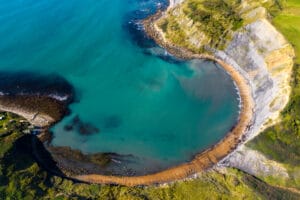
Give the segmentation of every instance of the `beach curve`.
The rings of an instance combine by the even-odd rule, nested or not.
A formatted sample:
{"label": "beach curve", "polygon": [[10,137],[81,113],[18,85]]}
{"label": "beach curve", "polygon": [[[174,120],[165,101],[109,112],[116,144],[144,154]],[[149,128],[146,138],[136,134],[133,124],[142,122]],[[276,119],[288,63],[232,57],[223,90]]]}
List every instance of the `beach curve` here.
{"label": "beach curve", "polygon": [[83,182],[106,184],[117,184],[129,186],[159,184],[171,182],[190,177],[197,173],[207,169],[211,167],[227,156],[229,154],[241,143],[243,134],[251,124],[253,113],[252,109],[253,107],[253,101],[251,95],[251,90],[250,90],[246,80],[231,66],[211,56],[205,55],[194,55],[193,58],[206,59],[214,60],[226,70],[235,82],[237,86],[241,99],[241,109],[238,123],[236,125],[221,141],[210,148],[200,153],[190,162],[153,174],[142,176],[131,177],[119,176],[109,176],[94,174],[72,177]]}
{"label": "beach curve", "polygon": [[[75,179],[85,182],[103,184],[117,184],[129,186],[146,185],[169,183],[174,181],[191,177],[200,172],[213,166],[235,150],[239,144],[243,141],[242,136],[251,125],[251,123],[253,116],[253,102],[251,90],[248,81],[234,67],[211,55],[205,54],[195,54],[192,52],[169,43],[165,41],[162,35],[153,22],[159,19],[165,12],[160,11],[144,21],[145,32],[158,44],[165,48],[168,52],[176,57],[184,59],[206,59],[214,61],[220,65],[231,77],[236,84],[240,97],[241,105],[240,114],[238,122],[230,132],[220,141],[216,144],[195,156],[195,158],[190,162],[179,165],[160,172],[143,176],[130,177],[122,176],[110,176],[94,174],[76,176]],[[175,6],[178,2],[174,1],[170,1],[170,6]]]}

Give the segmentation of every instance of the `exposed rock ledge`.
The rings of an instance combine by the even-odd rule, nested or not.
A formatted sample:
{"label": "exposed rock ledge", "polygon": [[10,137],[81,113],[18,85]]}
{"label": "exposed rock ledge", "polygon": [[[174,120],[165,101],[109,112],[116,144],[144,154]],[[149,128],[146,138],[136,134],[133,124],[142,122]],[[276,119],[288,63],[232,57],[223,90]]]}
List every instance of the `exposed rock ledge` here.
{"label": "exposed rock ledge", "polygon": [[257,177],[262,177],[275,176],[279,178],[286,179],[290,178],[287,170],[283,165],[283,164],[270,160],[263,155],[259,152],[246,147],[247,146],[241,146],[239,150],[236,150],[230,158],[230,165],[235,167],[236,168],[241,169],[246,172]]}
{"label": "exposed rock ledge", "polygon": [[59,120],[63,117],[66,111],[66,104],[55,99],[49,97],[43,96],[31,96],[19,95],[17,96],[0,96],[0,110],[2,111],[11,112],[19,115],[23,117],[28,120],[32,124],[41,127],[48,127]]}

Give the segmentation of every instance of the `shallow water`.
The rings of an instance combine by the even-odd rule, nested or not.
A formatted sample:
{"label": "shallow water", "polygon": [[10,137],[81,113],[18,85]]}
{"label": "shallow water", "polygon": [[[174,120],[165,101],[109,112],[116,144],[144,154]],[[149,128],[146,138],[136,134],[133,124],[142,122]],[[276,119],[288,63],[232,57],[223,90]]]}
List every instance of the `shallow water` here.
{"label": "shallow water", "polygon": [[157,0],[75,0],[71,1],[45,0],[0,0],[0,70],[14,73],[25,70],[46,75],[56,73],[70,82],[75,88],[77,101],[70,106],[72,113],[52,128],[54,137],[51,145],[60,146],[69,146],[85,153],[106,152],[116,153],[126,156],[108,167],[116,174],[124,174],[129,170],[138,175],[155,172],[183,162],[190,161],[195,154],[220,140],[232,127],[237,122],[239,107],[238,95],[231,79],[225,71],[213,62],[201,60],[194,60],[185,62],[172,58],[162,49],[157,46],[143,34],[139,20],[154,12],[159,7],[163,7],[167,4]]}

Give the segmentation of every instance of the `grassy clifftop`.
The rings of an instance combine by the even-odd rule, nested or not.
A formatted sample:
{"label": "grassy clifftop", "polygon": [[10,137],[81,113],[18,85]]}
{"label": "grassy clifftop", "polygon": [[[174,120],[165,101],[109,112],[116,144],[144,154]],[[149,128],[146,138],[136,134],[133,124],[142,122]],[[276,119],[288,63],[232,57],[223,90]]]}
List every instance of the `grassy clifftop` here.
{"label": "grassy clifftop", "polygon": [[167,15],[161,18],[157,23],[157,25],[164,33],[165,38],[169,41],[179,46],[184,47],[198,53],[204,52],[206,47],[223,50],[233,37],[233,33],[244,25],[250,23],[260,17],[264,17],[268,13],[262,8],[267,8],[271,15],[275,15],[283,7],[281,1],[275,0],[269,0],[265,1],[259,0],[247,0],[243,1],[237,0],[186,0],[181,5],[169,10]]}
{"label": "grassy clifftop", "polygon": [[225,45],[227,37],[231,37],[232,31],[236,30],[243,24],[243,20],[237,12],[237,4],[231,0],[227,2],[218,0],[191,0],[183,2],[183,5],[170,11],[168,16],[162,19],[158,22],[158,26],[166,33],[166,38],[179,45],[184,46],[199,52],[203,51],[203,48],[206,44],[216,48],[221,48]]}

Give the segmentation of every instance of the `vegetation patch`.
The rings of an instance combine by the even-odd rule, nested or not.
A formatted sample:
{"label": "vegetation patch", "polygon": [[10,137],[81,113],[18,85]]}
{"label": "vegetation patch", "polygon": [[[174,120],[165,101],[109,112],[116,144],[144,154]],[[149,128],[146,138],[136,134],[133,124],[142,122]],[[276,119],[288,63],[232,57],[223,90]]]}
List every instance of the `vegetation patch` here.
{"label": "vegetation patch", "polygon": [[185,47],[199,53],[204,51],[205,46],[208,45],[215,48],[222,49],[224,48],[228,39],[232,37],[232,32],[243,26],[243,20],[237,12],[238,1],[209,0],[190,0],[184,2],[182,6],[173,10],[171,10],[167,17],[161,19],[158,23],[159,27],[165,32],[166,38],[177,45]]}

